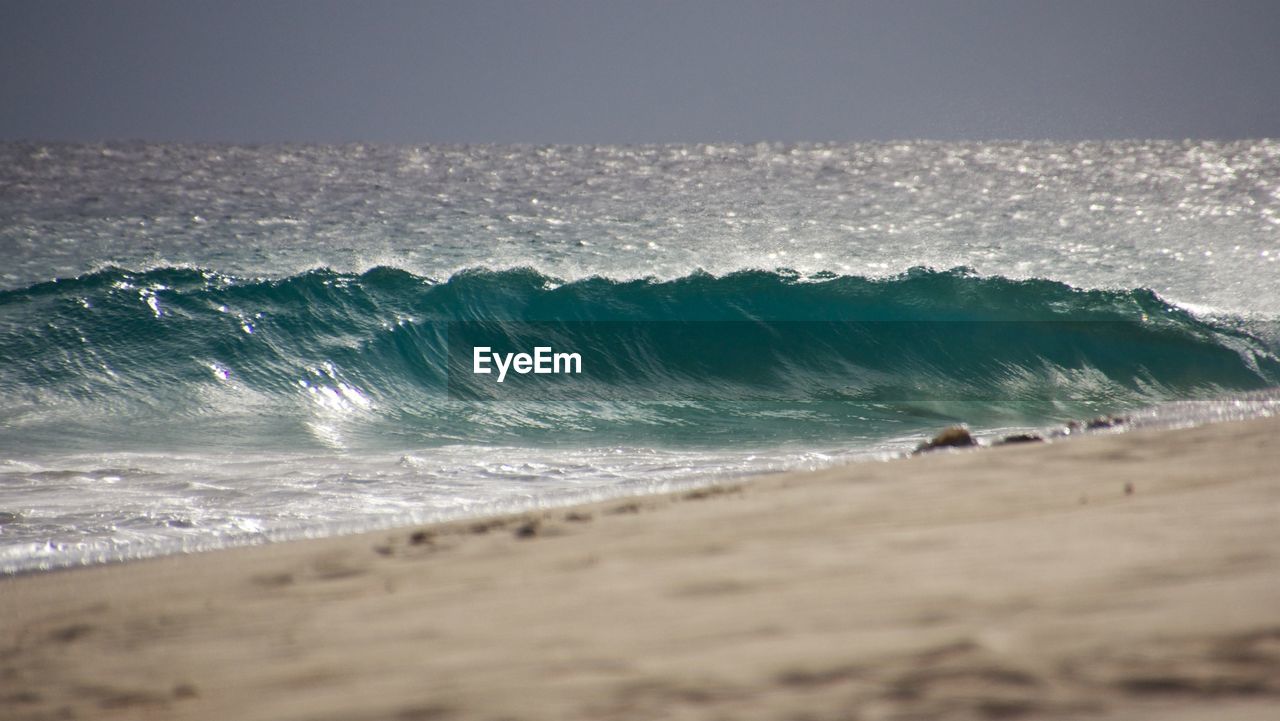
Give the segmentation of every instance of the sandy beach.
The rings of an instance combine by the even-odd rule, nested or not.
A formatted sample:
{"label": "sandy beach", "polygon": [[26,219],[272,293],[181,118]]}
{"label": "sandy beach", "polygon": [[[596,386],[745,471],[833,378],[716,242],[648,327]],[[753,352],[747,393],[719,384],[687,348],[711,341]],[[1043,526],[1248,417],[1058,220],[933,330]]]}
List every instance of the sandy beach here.
{"label": "sandy beach", "polygon": [[1280,708],[1280,417],[1170,431],[1141,431],[858,464],[661,497],[638,498],[522,516],[232,550],[0,579],[0,717],[7,719],[481,719],[486,721],[606,719],[1276,719]]}

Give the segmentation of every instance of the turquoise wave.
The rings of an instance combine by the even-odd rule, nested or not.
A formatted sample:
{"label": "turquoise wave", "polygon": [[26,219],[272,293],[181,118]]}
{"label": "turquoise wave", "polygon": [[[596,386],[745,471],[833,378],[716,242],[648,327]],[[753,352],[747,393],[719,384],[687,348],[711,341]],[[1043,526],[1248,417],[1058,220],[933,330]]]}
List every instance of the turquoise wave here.
{"label": "turquoise wave", "polygon": [[[497,443],[660,440],[711,442],[884,436],[942,419],[1036,422],[1172,399],[1207,397],[1280,385],[1279,343],[1273,325],[1234,317],[1200,318],[1146,290],[1083,290],[1050,280],[1017,280],[919,268],[891,278],[744,271],[724,276],[697,274],[671,280],[590,278],[567,283],[529,269],[463,271],[442,282],[384,266],[355,276],[321,269],[281,279],[239,279],[203,269],[162,268],[138,272],[115,268],[0,293],[0,391],[8,401],[0,412],[1,446],[273,445],[308,447],[326,443]],[[490,378],[460,373],[447,341],[461,327],[514,343],[551,328],[561,347],[601,360],[565,395],[543,394],[544,385],[495,397]]]}

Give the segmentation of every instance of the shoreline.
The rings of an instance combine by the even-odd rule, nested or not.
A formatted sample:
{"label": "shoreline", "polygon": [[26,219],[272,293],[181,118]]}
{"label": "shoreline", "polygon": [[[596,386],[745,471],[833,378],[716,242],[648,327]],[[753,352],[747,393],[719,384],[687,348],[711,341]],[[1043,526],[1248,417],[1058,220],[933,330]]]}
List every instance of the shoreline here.
{"label": "shoreline", "polygon": [[339,719],[942,718],[1275,718],[1280,700],[1280,416],[1173,430],[1138,429],[1049,443],[1017,444],[771,475],[662,495],[631,497],[481,519],[21,574],[0,579],[0,704],[17,718]]}
{"label": "shoreline", "polygon": [[[1136,411],[1102,415],[1031,428],[1012,430],[989,429],[971,433],[967,425],[940,427],[943,432],[953,427],[963,428],[973,443],[937,443],[938,436],[894,449],[866,449],[836,454],[837,461],[760,469],[665,481],[661,487],[648,487],[641,490],[600,488],[583,491],[565,491],[526,501],[493,501],[474,508],[423,515],[408,513],[376,519],[350,520],[272,528],[257,533],[204,538],[174,539],[137,550],[118,552],[100,550],[69,553],[43,559],[44,566],[29,561],[0,566],[0,579],[151,560],[171,556],[181,556],[276,544],[388,532],[413,527],[464,524],[489,518],[545,513],[567,508],[635,498],[673,496],[701,489],[750,482],[762,477],[819,472],[852,464],[904,460],[925,451],[948,447],[978,450],[1017,443],[1074,441],[1100,433],[1179,429],[1212,423],[1236,422],[1268,417],[1268,412],[1259,407],[1214,415],[1162,414],[1157,405]],[[1235,397],[1241,403],[1271,403],[1271,413],[1276,413],[1276,387],[1253,397],[1248,394]]]}

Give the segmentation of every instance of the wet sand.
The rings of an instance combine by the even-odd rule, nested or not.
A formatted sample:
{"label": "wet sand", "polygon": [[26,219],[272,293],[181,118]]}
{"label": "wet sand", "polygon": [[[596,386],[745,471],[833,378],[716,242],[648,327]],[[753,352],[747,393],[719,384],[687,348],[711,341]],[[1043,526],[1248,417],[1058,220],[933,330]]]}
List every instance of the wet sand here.
{"label": "wet sand", "polygon": [[0,719],[394,719],[406,720],[741,719],[1280,719],[1280,417],[1173,431],[1144,431],[969,451],[944,451],[906,459],[754,479],[738,485],[511,517],[250,548],[0,579]]}

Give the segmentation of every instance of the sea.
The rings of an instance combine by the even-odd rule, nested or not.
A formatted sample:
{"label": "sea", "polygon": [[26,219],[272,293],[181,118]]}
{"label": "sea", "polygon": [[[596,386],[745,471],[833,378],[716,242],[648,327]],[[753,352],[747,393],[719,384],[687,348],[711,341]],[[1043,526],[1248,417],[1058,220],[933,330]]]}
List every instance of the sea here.
{"label": "sea", "polygon": [[[1125,427],[1186,425],[1280,413],[1280,140],[1232,141],[776,143],[621,146],[463,146],[0,143],[0,573],[13,574],[287,539],[331,535],[700,486],[763,473],[897,457],[947,425],[964,423],[985,440],[1107,414],[1127,416]],[[485,348],[579,353],[578,374],[480,374],[472,361]]]}

